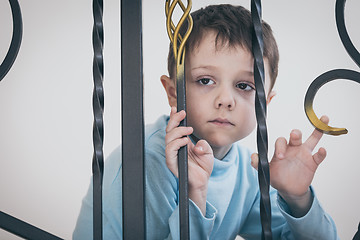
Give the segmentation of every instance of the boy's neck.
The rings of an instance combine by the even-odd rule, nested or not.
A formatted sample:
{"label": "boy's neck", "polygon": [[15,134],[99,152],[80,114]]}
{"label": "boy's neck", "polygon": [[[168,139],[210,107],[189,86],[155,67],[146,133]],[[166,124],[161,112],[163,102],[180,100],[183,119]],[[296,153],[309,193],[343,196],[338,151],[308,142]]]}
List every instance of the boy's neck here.
{"label": "boy's neck", "polygon": [[215,147],[211,146],[213,151],[214,157],[217,159],[222,160],[224,158],[231,148],[231,145],[227,147]]}

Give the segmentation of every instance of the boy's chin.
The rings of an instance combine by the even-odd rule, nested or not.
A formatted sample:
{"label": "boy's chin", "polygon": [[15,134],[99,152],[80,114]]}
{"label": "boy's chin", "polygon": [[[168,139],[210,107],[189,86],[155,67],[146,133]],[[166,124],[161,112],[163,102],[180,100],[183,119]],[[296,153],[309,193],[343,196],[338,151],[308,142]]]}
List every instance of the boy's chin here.
{"label": "boy's chin", "polygon": [[238,141],[241,139],[232,139],[232,138],[228,136],[224,136],[223,134],[216,134],[204,137],[201,136],[201,137],[191,133],[190,138],[195,145],[198,141],[202,139],[208,142],[212,149],[215,151],[217,150],[230,149],[233,143]]}
{"label": "boy's chin", "polygon": [[210,140],[207,140],[209,144],[212,147],[213,151],[215,149],[230,149],[233,143],[233,142],[228,140],[228,139],[222,141],[218,139],[214,140],[208,139]]}
{"label": "boy's chin", "polygon": [[218,136],[212,136],[206,139],[210,145],[211,146],[215,148],[224,148],[231,146],[233,143],[238,141],[240,139],[235,139],[230,136],[225,136],[222,135]]}

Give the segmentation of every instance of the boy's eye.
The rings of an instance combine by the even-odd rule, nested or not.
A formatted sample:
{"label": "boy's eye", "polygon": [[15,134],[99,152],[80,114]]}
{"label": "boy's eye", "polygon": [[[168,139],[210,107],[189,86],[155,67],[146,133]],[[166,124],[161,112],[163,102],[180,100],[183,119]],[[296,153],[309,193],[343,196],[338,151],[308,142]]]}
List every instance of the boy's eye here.
{"label": "boy's eye", "polygon": [[203,85],[210,85],[214,84],[214,81],[208,78],[203,78],[197,81],[199,82],[199,83]]}
{"label": "boy's eye", "polygon": [[253,89],[255,88],[250,85],[246,83],[239,83],[235,85],[237,86],[236,87],[242,90],[246,91],[255,90]]}

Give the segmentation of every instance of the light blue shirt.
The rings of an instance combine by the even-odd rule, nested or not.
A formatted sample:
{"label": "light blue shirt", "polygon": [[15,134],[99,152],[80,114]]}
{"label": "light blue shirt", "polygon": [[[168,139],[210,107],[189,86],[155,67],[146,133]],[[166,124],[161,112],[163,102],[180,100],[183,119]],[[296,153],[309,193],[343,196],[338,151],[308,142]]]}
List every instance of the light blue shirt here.
{"label": "light blue shirt", "polygon": [[[260,196],[258,184],[257,173],[250,164],[250,158],[251,152],[238,143],[234,143],[227,155],[221,160],[215,158],[213,171],[209,180],[205,217],[198,207],[190,200],[189,206],[190,224],[190,238],[195,240],[200,239],[234,239],[238,234],[247,239],[261,239],[260,206],[259,207]],[[178,180],[166,166],[165,155],[165,130],[169,116],[163,116],[154,124],[146,127],[145,141],[146,219],[147,239],[179,239]],[[307,214],[300,218],[292,217],[285,202],[277,193],[275,189],[271,188],[270,192],[272,211],[272,225],[273,239],[338,239],[335,225],[330,216],[325,213],[315,195],[311,208]],[[105,240],[122,239],[122,197],[121,148],[119,147],[108,158],[105,165],[103,187],[103,232]],[[83,201],[80,213],[75,230],[73,234],[73,239],[92,239],[92,184],[90,184],[89,190]]]}

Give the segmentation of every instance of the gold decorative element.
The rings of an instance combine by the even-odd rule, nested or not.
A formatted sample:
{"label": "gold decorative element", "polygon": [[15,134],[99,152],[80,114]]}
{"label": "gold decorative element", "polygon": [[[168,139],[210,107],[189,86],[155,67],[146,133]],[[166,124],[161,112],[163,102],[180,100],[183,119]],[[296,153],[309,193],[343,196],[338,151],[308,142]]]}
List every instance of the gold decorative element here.
{"label": "gold decorative element", "polygon": [[[171,2],[171,0],[166,0],[165,6],[166,20],[167,32],[171,42],[173,46],[174,55],[177,65],[177,69],[181,69],[178,66],[183,65],[185,58],[185,49],[184,51],[185,44],[191,32],[193,25],[193,21],[191,17],[190,12],[192,4],[192,1],[190,0],[187,1],[187,6],[184,5],[181,0],[175,0]],[[181,7],[183,14],[180,19],[177,25],[175,26],[173,20],[172,22],[172,17],[174,10],[177,5]],[[182,24],[183,25],[186,19],[188,22],[188,27],[183,37],[179,33]]]}
{"label": "gold decorative element", "polygon": [[305,112],[309,120],[314,127],[321,132],[331,135],[338,135],[347,134],[348,132],[349,131],[345,128],[340,128],[332,127],[324,123],[318,118],[313,109],[312,103],[308,102],[306,102],[305,105]]}

